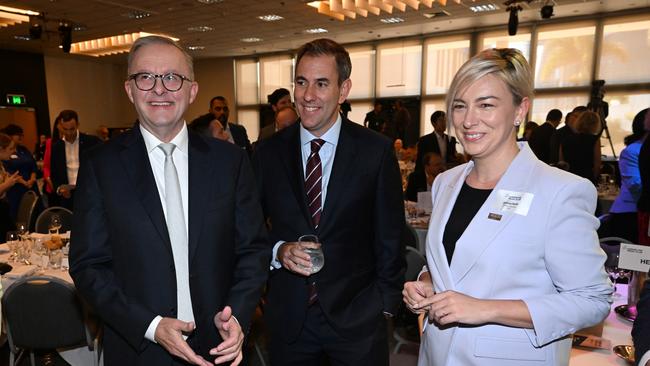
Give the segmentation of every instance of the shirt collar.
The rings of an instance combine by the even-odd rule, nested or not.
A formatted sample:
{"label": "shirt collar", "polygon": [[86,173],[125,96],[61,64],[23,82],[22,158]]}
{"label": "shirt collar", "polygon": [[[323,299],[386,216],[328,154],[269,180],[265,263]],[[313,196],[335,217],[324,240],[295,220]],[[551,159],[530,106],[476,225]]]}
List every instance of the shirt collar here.
{"label": "shirt collar", "polygon": [[[179,133],[169,142],[174,144],[181,152],[187,154],[188,150],[188,132],[187,127],[185,121],[183,121],[183,125]],[[160,140],[140,124],[139,127],[145,143],[146,148],[148,153],[150,153],[160,145],[160,144],[164,142]]]}
{"label": "shirt collar", "polygon": [[76,137],[74,141],[70,142],[66,140],[65,135],[63,138],[64,141],[69,144],[74,144],[79,141],[79,139],[80,133],[78,129],[77,129],[76,133]]}
{"label": "shirt collar", "polygon": [[[328,129],[326,133],[319,138],[326,142],[336,146],[338,141],[342,124],[342,119],[340,114],[339,114],[334,124]],[[320,137],[315,136],[301,125],[300,126],[300,135],[301,145],[309,144],[312,140]]]}

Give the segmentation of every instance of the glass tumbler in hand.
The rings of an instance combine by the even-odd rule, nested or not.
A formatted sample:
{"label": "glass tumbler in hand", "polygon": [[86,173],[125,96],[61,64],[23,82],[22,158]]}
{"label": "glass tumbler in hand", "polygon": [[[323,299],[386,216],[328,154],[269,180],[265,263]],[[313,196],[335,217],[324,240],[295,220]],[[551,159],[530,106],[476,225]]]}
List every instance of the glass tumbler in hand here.
{"label": "glass tumbler in hand", "polygon": [[311,263],[311,274],[317,273],[323,268],[324,264],[324,256],[321,245],[319,242],[318,237],[314,235],[302,235],[298,240],[299,245],[305,253],[309,254]]}

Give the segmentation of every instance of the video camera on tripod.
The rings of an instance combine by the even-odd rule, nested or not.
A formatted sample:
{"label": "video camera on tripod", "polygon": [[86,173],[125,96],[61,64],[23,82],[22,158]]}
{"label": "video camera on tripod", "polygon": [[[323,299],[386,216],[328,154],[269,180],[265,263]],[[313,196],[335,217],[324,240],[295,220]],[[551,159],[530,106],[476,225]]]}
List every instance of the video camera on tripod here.
{"label": "video camera on tripod", "polygon": [[609,110],[609,106],[607,102],[603,100],[605,93],[605,80],[592,80],[592,86],[590,100],[587,106],[588,109],[598,114],[601,121],[601,129],[600,136],[604,133],[609,142],[614,159],[616,159],[616,155],[610,133],[608,128],[606,119],[608,116]]}

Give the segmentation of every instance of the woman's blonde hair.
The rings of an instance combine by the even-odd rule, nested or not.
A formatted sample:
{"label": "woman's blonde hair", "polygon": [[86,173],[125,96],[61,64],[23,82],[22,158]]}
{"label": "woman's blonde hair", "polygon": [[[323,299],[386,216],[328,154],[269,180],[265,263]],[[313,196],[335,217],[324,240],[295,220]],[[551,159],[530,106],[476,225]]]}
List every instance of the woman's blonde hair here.
{"label": "woman's blonde hair", "polygon": [[510,91],[513,97],[514,104],[518,106],[526,96],[531,100],[533,96],[533,86],[531,69],[525,58],[519,50],[511,48],[496,48],[492,49],[486,49],[479,53],[463,64],[454,77],[446,97],[447,116],[453,123],[453,102],[461,92],[474,82],[487,75],[492,75],[503,81]]}

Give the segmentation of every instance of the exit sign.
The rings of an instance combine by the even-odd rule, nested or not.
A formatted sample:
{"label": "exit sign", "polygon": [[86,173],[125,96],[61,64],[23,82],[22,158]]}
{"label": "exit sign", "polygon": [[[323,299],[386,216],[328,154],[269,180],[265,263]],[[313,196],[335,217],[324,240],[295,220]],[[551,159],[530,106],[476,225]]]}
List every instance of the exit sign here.
{"label": "exit sign", "polygon": [[24,95],[8,94],[7,95],[7,104],[10,105],[25,105],[26,103],[26,98]]}

